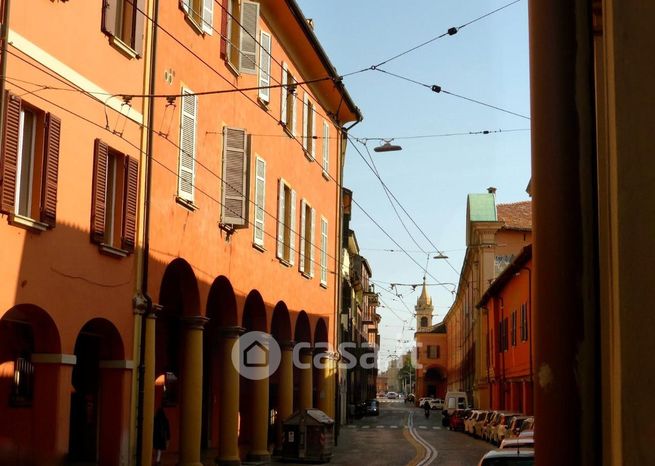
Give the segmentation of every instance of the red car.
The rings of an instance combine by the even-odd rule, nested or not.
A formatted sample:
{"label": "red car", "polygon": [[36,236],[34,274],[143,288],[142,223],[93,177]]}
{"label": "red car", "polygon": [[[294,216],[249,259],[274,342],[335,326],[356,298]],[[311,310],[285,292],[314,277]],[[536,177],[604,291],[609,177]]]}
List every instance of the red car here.
{"label": "red car", "polygon": [[464,431],[464,410],[457,409],[459,410],[455,410],[451,416],[449,416],[449,424],[448,426],[450,430],[457,431]]}

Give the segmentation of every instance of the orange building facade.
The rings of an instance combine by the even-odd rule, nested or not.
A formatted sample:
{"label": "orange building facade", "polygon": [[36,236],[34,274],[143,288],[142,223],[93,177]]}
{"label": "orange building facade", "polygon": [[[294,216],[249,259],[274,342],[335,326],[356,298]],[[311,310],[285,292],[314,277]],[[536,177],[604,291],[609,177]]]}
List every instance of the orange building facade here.
{"label": "orange building facade", "polygon": [[477,305],[479,309],[484,310],[489,319],[487,340],[489,355],[487,369],[490,387],[490,409],[505,410],[533,415],[533,375],[532,358],[533,350],[531,324],[532,298],[532,246],[526,246],[507,268],[496,278]]}
{"label": "orange building facade", "polygon": [[[170,422],[171,440],[166,454],[180,465],[196,465],[209,454],[220,464],[239,464],[243,459],[268,460],[273,449],[280,446],[281,421],[297,409],[316,407],[334,417],[335,381],[335,320],[339,289],[340,214],[345,126],[362,118],[294,0],[236,1],[184,0],[174,7],[162,2],[113,0],[108,2],[12,2],[4,22],[8,25],[2,163],[2,217],[0,237],[5,259],[0,273],[0,400],[0,425],[0,439],[7,439],[16,464],[29,459],[62,458],[106,464],[151,464],[154,409],[162,407]],[[259,381],[240,377],[230,359],[241,334],[256,330],[272,336],[281,347],[281,365],[271,376]],[[293,366],[294,355],[304,364]]]}

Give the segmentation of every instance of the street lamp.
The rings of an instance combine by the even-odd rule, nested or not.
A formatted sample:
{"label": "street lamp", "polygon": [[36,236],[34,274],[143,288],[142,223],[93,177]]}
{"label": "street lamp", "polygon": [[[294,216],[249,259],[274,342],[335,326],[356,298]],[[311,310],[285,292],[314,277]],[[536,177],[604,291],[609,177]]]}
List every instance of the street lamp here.
{"label": "street lamp", "polygon": [[398,151],[402,150],[402,146],[396,145],[391,144],[392,139],[389,140],[384,140],[384,144],[373,149],[376,152],[381,152]]}

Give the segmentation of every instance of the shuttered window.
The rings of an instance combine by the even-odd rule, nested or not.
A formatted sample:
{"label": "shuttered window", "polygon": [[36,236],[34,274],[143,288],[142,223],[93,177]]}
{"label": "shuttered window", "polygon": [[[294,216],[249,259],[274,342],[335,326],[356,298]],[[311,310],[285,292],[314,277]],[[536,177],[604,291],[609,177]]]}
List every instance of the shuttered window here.
{"label": "shuttered window", "polygon": [[258,87],[260,87],[259,92],[259,99],[268,104],[270,101],[270,88],[266,87],[271,85],[270,73],[271,71],[271,35],[263,31],[260,34],[260,62]]}
{"label": "shuttered window", "polygon": [[307,155],[309,155],[312,159],[315,158],[315,143],[314,139],[315,133],[315,111],[313,102],[309,98],[307,94],[305,94],[303,102],[303,146]]}
{"label": "shuttered window", "polygon": [[257,70],[257,42],[258,32],[257,30],[259,14],[259,3],[242,0],[241,11],[241,24],[242,28],[241,33],[240,47],[241,51],[240,62],[240,71],[244,73],[255,74]]}
{"label": "shuttered window", "polygon": [[256,157],[255,168],[255,179],[254,210],[254,235],[253,240],[254,244],[264,247],[265,207],[266,177],[266,161],[259,157]]}
{"label": "shuttered window", "polygon": [[517,342],[517,312],[516,310],[511,313],[511,342],[512,346],[516,346]]}
{"label": "shuttered window", "polygon": [[[134,50],[137,56],[143,55],[143,50],[145,15],[145,0],[104,0],[102,3],[102,30],[107,34],[119,40],[125,45]],[[190,0],[182,0],[186,3]]]}
{"label": "shuttered window", "polygon": [[321,245],[320,268],[320,281],[321,285],[327,286],[327,265],[328,253],[327,255],[328,247],[328,220],[322,217],[321,220]]}
{"label": "shuttered window", "polygon": [[322,159],[322,170],[324,175],[329,175],[329,150],[330,146],[329,141],[330,134],[329,125],[326,121],[323,121]]}
{"label": "shuttered window", "polygon": [[300,233],[299,244],[300,248],[299,255],[299,271],[309,277],[314,277],[314,242],[315,220],[315,210],[304,199],[301,200]]}
{"label": "shuttered window", "polygon": [[183,200],[193,204],[194,200],[195,166],[196,125],[197,115],[197,98],[190,90],[182,88],[182,95],[180,131],[180,141],[179,145],[180,149],[178,171],[178,197]]}
{"label": "shuttered window", "polygon": [[41,229],[54,227],[56,223],[57,191],[61,122],[59,118],[29,105],[19,97],[6,92],[5,138],[0,162],[1,172],[0,211],[4,213],[42,222]]}
{"label": "shuttered window", "polygon": [[213,4],[215,0],[180,0],[180,5],[190,21],[201,30],[201,31],[210,35],[213,33]]}
{"label": "shuttered window", "polygon": [[120,152],[109,147],[106,142],[96,138],[94,149],[94,168],[92,192],[91,221],[91,241],[97,244],[129,253],[134,251],[135,242],[138,186],[138,161]]}
{"label": "shuttered window", "polygon": [[290,188],[283,179],[280,179],[278,185],[278,230],[277,257],[281,260],[291,265],[294,265],[296,248],[295,244],[296,226],[295,220],[296,214],[296,192]]}
{"label": "shuttered window", "polygon": [[248,210],[247,181],[249,172],[247,135],[244,129],[224,127],[223,138],[222,189],[221,212],[221,223],[230,225],[234,227],[247,227],[248,221]]}
{"label": "shuttered window", "polygon": [[528,339],[528,329],[527,308],[527,304],[522,304],[521,307],[521,341],[527,341]]}
{"label": "shuttered window", "polygon": [[296,94],[297,90],[296,81],[284,62],[282,67],[281,90],[281,122],[288,132],[294,137],[296,133]]}

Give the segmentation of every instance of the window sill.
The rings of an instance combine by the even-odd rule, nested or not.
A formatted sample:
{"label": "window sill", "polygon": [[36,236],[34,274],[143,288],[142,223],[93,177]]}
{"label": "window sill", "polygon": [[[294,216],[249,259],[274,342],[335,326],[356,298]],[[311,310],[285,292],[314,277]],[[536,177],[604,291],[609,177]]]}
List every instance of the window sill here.
{"label": "window sill", "polygon": [[327,283],[321,282],[320,285],[322,288],[327,289],[328,287]]}
{"label": "window sill", "polygon": [[278,258],[279,262],[284,266],[288,268],[290,268],[292,266],[290,262],[285,259],[281,258]]}
{"label": "window sill", "polygon": [[241,75],[240,74],[238,67],[233,64],[232,63],[227,57],[225,61],[226,66],[231,73],[237,78]]}
{"label": "window sill", "polygon": [[266,250],[264,246],[253,242],[252,247],[260,252],[266,252]]}
{"label": "window sill", "polygon": [[133,59],[138,56],[135,50],[130,46],[125,43],[120,39],[115,36],[111,36],[110,41],[111,45],[128,58]]}
{"label": "window sill", "polygon": [[313,277],[312,275],[305,272],[300,272],[303,277],[307,279],[312,279]]}
{"label": "window sill", "polygon": [[281,122],[281,124],[285,133],[291,138],[295,138],[295,136],[293,133],[284,122]]}
{"label": "window sill", "polygon": [[42,222],[17,214],[11,214],[9,217],[9,224],[23,228],[33,232],[38,233],[48,230],[48,225]]}
{"label": "window sill", "polygon": [[191,201],[180,197],[181,196],[176,196],[175,200],[177,204],[178,204],[194,213],[197,209],[198,211],[198,206],[196,205]]}
{"label": "window sill", "polygon": [[324,171],[322,171],[322,175],[323,177],[326,181],[330,181],[330,178],[328,172]]}
{"label": "window sill", "polygon": [[127,257],[130,253],[128,251],[118,248],[116,248],[106,243],[102,243],[98,246],[101,253],[111,256],[121,258]]}
{"label": "window sill", "polygon": [[305,156],[310,162],[314,162],[315,158],[307,149],[303,149],[304,154]]}
{"label": "window sill", "polygon": [[186,20],[191,26],[195,31],[197,33],[201,35],[205,35],[205,32],[200,24],[198,24],[196,20],[191,17],[190,14],[185,12],[185,18]]}
{"label": "window sill", "polygon": [[268,112],[269,110],[269,108],[270,102],[267,101],[258,96],[257,100],[260,107]]}

